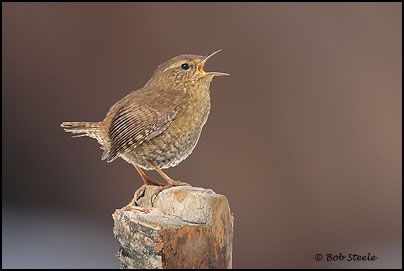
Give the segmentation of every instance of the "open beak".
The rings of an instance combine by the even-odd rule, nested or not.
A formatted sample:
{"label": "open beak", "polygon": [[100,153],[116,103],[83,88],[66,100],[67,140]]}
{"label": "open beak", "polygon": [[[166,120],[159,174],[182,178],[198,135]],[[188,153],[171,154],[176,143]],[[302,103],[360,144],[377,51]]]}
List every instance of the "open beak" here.
{"label": "open beak", "polygon": [[222,50],[218,50],[208,55],[198,64],[197,69],[201,74],[202,75],[207,76],[205,75],[222,76],[231,75],[227,73],[215,72],[205,72],[203,69],[203,67],[207,60],[211,57],[217,53],[221,51]]}

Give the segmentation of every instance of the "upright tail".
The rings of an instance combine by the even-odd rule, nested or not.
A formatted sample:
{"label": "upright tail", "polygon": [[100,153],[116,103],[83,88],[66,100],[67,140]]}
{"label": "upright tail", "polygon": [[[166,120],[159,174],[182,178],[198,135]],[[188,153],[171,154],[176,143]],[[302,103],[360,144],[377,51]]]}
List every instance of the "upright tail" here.
{"label": "upright tail", "polygon": [[74,137],[78,137],[87,136],[98,139],[98,135],[101,130],[102,124],[101,122],[64,122],[61,124],[61,128],[62,126],[66,132],[70,132],[77,135],[72,136]]}

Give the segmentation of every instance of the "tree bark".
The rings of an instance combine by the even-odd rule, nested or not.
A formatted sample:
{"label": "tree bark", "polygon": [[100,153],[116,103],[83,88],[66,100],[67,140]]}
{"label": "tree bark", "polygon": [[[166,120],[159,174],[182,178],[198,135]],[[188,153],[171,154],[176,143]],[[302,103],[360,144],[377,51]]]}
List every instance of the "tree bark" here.
{"label": "tree bark", "polygon": [[155,198],[152,208],[150,198],[158,187],[154,186],[147,186],[144,196],[139,199],[139,208],[131,203],[122,209],[117,209],[113,215],[114,223],[114,234],[120,244],[119,256],[121,263],[121,268],[168,268],[232,268],[233,217],[226,197],[216,193],[209,189],[187,186],[174,187],[163,191]]}

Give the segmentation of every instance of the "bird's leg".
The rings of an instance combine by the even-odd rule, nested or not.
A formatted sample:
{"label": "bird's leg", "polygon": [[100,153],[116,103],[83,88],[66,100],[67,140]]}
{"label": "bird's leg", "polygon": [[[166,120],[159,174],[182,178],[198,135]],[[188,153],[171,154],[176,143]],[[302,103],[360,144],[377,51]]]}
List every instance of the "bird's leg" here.
{"label": "bird's leg", "polygon": [[138,199],[143,196],[145,190],[147,185],[162,186],[164,186],[165,185],[161,183],[153,180],[148,177],[139,166],[135,165],[134,165],[137,170],[142,178],[144,182],[144,183],[140,188],[135,191],[134,198],[132,202],[129,204],[133,204],[134,203],[137,207],[138,205]]}
{"label": "bird's leg", "polygon": [[153,197],[157,197],[158,194],[162,191],[169,188],[176,186],[190,186],[190,184],[183,182],[176,181],[171,178],[167,175],[153,162],[149,160],[147,162],[166,180],[168,184],[163,186],[156,190],[154,194],[151,199],[153,203]]}
{"label": "bird's leg", "polygon": [[155,181],[149,178],[143,171],[139,166],[135,165],[135,167],[141,176],[145,183],[145,184],[159,186],[163,186],[165,185],[157,181]]}
{"label": "bird's leg", "polygon": [[171,178],[167,175],[159,168],[158,167],[155,163],[149,160],[147,162],[165,179],[169,185],[174,186],[181,186],[186,185],[190,186],[189,184],[182,182],[176,181]]}

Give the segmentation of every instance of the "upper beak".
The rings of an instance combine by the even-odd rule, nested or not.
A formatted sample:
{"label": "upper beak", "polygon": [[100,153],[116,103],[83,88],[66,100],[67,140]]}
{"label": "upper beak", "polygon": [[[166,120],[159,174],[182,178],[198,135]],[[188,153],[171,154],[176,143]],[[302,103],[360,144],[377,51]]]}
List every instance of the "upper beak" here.
{"label": "upper beak", "polygon": [[207,60],[211,57],[217,53],[221,51],[222,50],[218,50],[208,55],[198,64],[197,69],[202,75],[209,75],[218,76],[222,76],[231,75],[227,73],[217,72],[205,72],[203,69],[203,67]]}

